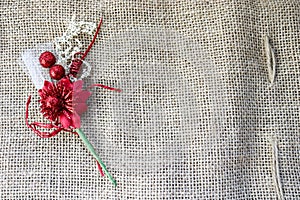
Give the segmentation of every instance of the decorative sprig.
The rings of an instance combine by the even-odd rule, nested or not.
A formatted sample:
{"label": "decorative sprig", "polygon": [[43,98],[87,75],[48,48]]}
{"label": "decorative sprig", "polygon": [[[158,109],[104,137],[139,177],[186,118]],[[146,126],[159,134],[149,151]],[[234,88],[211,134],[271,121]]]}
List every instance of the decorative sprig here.
{"label": "decorative sprig", "polygon": [[[116,180],[111,175],[108,171],[105,165],[81,129],[81,120],[80,115],[87,111],[88,107],[85,103],[92,93],[90,91],[82,89],[84,82],[81,80],[77,80],[76,78],[87,55],[93,45],[100,30],[102,19],[101,19],[98,25],[92,41],[84,52],[76,52],[69,66],[68,72],[66,75],[66,66],[59,65],[65,63],[54,64],[58,61],[52,52],[46,51],[40,55],[39,60],[41,67],[45,68],[49,68],[49,72],[52,82],[45,80],[42,88],[38,90],[40,98],[40,110],[44,117],[51,122],[47,124],[38,122],[29,123],[29,107],[31,100],[31,96],[29,96],[26,105],[26,110],[25,121],[27,126],[37,134],[40,138],[50,138],[62,131],[73,133],[79,136],[89,151],[96,160],[97,161],[97,165],[101,175],[107,175],[110,181],[116,186],[117,186]],[[118,92],[122,90],[100,84],[94,84],[87,88],[98,87]],[[37,129],[39,128],[50,129],[55,129],[50,132],[43,132]]]}

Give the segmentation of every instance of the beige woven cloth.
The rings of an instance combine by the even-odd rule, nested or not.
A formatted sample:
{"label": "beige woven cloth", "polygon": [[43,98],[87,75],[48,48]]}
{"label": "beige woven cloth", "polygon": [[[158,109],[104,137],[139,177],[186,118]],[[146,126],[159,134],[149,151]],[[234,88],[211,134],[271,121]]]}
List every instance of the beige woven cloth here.
{"label": "beige woven cloth", "polygon": [[[228,1],[186,1],[182,0],[168,1],[159,0],[145,1],[78,0],[52,1],[27,0],[23,1],[2,0],[0,4],[1,57],[0,62],[1,125],[0,142],[0,199],[300,199],[300,135],[299,131],[300,81],[300,5],[298,0],[268,1],[264,0]],[[123,89],[121,94],[94,88],[92,97],[88,100],[89,110],[82,116],[82,128],[118,183],[118,187],[114,188],[107,178],[99,175],[95,162],[78,137],[66,132],[49,139],[41,139],[25,126],[25,104],[29,94],[33,94],[33,103],[30,110],[31,120],[42,121],[42,117],[38,110],[38,94],[30,79],[18,64],[18,59],[24,49],[33,47],[37,44],[51,41],[56,37],[61,36],[74,13],[80,21],[89,21],[97,23],[101,16],[104,20],[100,36],[87,58],[92,65],[92,74],[86,80],[86,84],[100,83]],[[91,37],[83,35],[82,40],[89,42]],[[264,39],[269,36],[269,42]]]}

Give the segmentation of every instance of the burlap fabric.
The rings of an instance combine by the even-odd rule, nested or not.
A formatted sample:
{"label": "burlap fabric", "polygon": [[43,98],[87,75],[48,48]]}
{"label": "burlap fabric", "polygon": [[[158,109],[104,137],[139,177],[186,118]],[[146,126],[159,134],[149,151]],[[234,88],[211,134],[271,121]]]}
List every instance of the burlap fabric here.
{"label": "burlap fabric", "polygon": [[[299,82],[300,70],[300,10],[299,1],[267,1],[263,0],[231,1],[81,1],[77,0],[55,1],[48,0],[18,1],[2,0],[0,4],[1,59],[0,64],[1,120],[0,145],[0,199],[300,199],[300,141],[299,126],[300,86]],[[73,14],[77,15],[77,20],[98,22],[100,17],[104,18],[101,34],[88,56],[93,67],[91,76],[86,79],[86,84],[100,83],[124,89],[120,94],[99,89],[93,90],[93,96],[88,100],[89,110],[82,116],[82,128],[94,145],[119,185],[115,189],[107,178],[100,177],[94,161],[79,138],[66,132],[49,139],[40,139],[25,126],[25,104],[29,94],[34,95],[30,113],[32,120],[43,121],[38,109],[38,94],[29,77],[25,75],[17,61],[24,49],[33,47],[37,44],[51,41],[62,34]],[[274,51],[276,62],[276,75],[273,85],[269,83],[268,63],[270,59],[264,43],[265,35],[270,38],[270,46]],[[82,39],[88,43],[91,38],[83,35]]]}

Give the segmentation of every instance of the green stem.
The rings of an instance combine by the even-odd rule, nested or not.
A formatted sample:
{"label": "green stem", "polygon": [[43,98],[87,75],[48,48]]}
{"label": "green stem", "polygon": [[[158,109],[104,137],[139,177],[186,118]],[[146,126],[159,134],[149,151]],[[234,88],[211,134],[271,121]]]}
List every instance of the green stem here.
{"label": "green stem", "polygon": [[77,128],[79,129],[75,129],[75,130],[79,135],[82,140],[90,152],[99,163],[101,166],[104,172],[108,177],[113,184],[115,185],[113,186],[117,186],[116,180],[113,178],[106,168],[105,164],[103,162],[99,156],[96,152],[94,148],[87,138],[86,136],[81,129]]}

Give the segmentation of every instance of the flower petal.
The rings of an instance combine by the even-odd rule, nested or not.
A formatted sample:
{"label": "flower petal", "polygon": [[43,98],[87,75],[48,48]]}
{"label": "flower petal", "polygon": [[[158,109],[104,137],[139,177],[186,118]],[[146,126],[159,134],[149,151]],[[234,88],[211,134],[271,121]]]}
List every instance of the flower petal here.
{"label": "flower petal", "polygon": [[53,90],[54,86],[53,83],[50,82],[46,80],[44,81],[44,85],[42,89],[42,90],[46,91],[51,90],[49,91]]}
{"label": "flower petal", "polygon": [[50,82],[46,80],[44,82],[44,86],[42,86],[46,89],[49,89],[49,87],[53,86],[53,83]]}
{"label": "flower petal", "polygon": [[75,128],[80,128],[81,124],[80,119],[80,117],[75,111],[72,116],[72,126]]}
{"label": "flower petal", "polygon": [[60,80],[57,84],[57,86],[61,86],[59,87],[67,89],[72,89],[73,86],[71,82],[68,78],[64,78]]}
{"label": "flower petal", "polygon": [[80,115],[86,111],[87,111],[88,107],[86,104],[87,103],[76,103],[78,104],[74,104],[74,108],[75,112],[76,112]]}
{"label": "flower petal", "polygon": [[52,83],[48,81],[44,81],[44,85],[43,88],[38,90],[38,92],[40,96],[40,97],[45,98],[48,96],[49,96],[49,94],[53,93],[54,90],[55,92],[55,85]]}
{"label": "flower petal", "polygon": [[69,114],[65,112],[62,112],[60,116],[60,122],[64,128],[69,128],[71,126],[72,120]]}
{"label": "flower petal", "polygon": [[90,91],[84,90],[76,93],[74,93],[74,98],[73,100],[74,104],[78,103],[82,103],[86,102],[89,97],[90,97],[92,93]]}
{"label": "flower petal", "polygon": [[77,80],[77,81],[73,83],[73,89],[76,93],[76,91],[81,91],[82,90],[83,82],[82,80]]}
{"label": "flower petal", "polygon": [[42,96],[44,99],[44,93],[42,89],[39,89],[38,92],[41,98]]}

